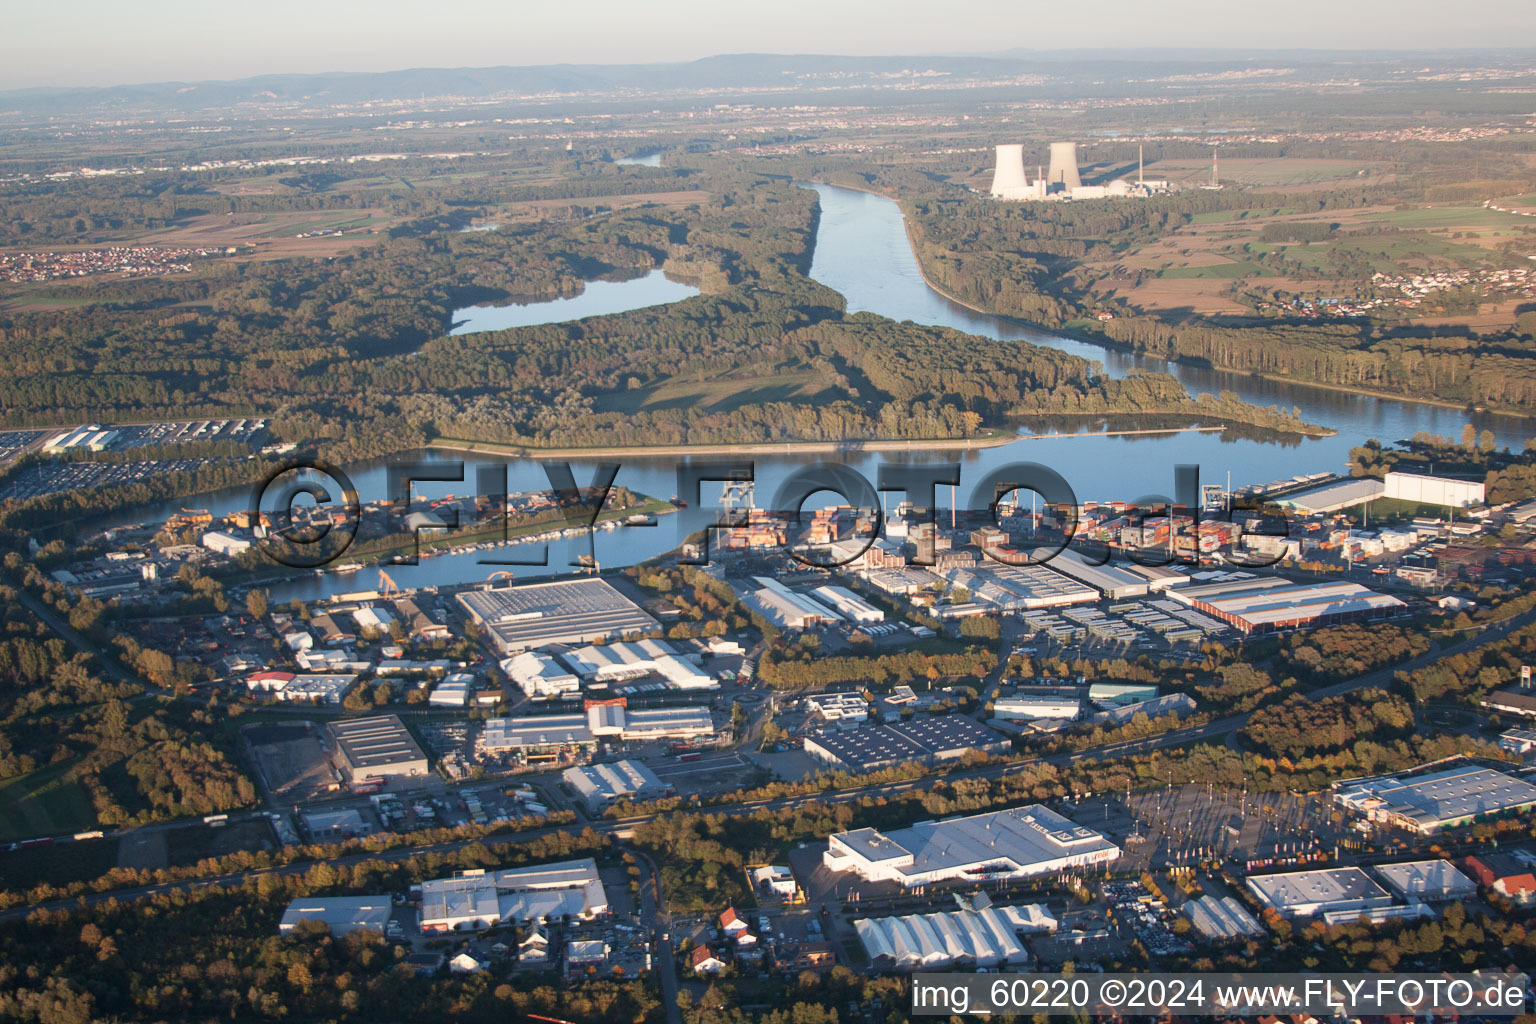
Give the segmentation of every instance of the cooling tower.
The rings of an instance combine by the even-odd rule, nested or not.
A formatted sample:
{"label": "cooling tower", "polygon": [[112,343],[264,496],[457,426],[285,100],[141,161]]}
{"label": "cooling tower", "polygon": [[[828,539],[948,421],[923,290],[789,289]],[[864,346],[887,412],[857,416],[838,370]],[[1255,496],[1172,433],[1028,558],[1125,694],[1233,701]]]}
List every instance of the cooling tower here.
{"label": "cooling tower", "polygon": [[1052,185],[1060,183],[1068,190],[1079,189],[1082,185],[1078,170],[1076,158],[1076,144],[1071,142],[1058,142],[1050,144],[1050,168],[1048,181]]}
{"label": "cooling tower", "polygon": [[1023,145],[997,145],[996,150],[996,166],[991,191],[992,196],[1002,198],[1017,198],[1028,185],[1023,163]]}

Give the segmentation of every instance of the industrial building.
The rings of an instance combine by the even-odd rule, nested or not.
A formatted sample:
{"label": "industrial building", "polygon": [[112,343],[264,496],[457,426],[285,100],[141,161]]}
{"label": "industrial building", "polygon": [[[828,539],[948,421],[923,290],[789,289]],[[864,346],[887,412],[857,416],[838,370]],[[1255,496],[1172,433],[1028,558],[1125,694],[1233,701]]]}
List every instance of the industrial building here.
{"label": "industrial building", "polygon": [[1447,860],[1429,860],[1377,865],[1374,870],[1378,877],[1393,891],[1405,899],[1426,902],[1440,902],[1476,896],[1477,884]]}
{"label": "industrial building", "polygon": [[570,768],[562,773],[562,779],[585,804],[589,812],[598,815],[620,799],[639,801],[659,798],[671,792],[671,787],[661,781],[649,767],[639,761],[626,759],[610,764],[599,764]]}
{"label": "industrial building", "polygon": [[1361,869],[1356,867],[1344,867],[1248,877],[1247,886],[1260,902],[1287,917],[1307,917],[1340,912],[1349,915],[1391,906],[1394,899]]}
{"label": "industrial building", "polygon": [[1536,807],[1536,785],[1500,771],[1474,764],[1463,764],[1446,770],[1405,778],[1393,775],[1336,783],[1333,798],[1342,805],[1374,821],[1424,834],[1473,823],[1477,820]]}
{"label": "industrial building", "polygon": [[504,656],[551,644],[582,644],[659,631],[657,621],[602,578],[586,577],[459,593],[457,599],[475,622],[484,628]]}
{"label": "industrial building", "polygon": [[993,717],[1006,721],[1057,720],[1069,721],[1078,717],[1082,707],[1082,700],[1078,688],[1063,688],[1063,692],[1055,695],[1043,694],[1027,694],[999,697],[993,701]]}
{"label": "industrial building", "polygon": [[491,753],[547,751],[570,747],[592,749],[600,738],[637,742],[660,739],[691,739],[712,737],[716,730],[708,708],[688,706],[639,709],[628,709],[621,700],[594,702],[581,713],[522,716],[486,720],[480,741],[482,748]]}
{"label": "industrial building", "polygon": [[847,732],[832,732],[804,739],[804,752],[821,764],[834,769],[858,773],[877,771],[910,761],[927,761],[926,752],[913,741],[885,726],[875,726]]}
{"label": "industrial building", "polygon": [[1207,940],[1219,941],[1264,936],[1265,929],[1238,900],[1231,896],[1221,897],[1208,895],[1186,902],[1183,908],[1195,929]]}
{"label": "industrial building", "polygon": [[801,630],[841,621],[842,616],[831,608],[806,595],[795,592],[771,577],[753,577],[759,588],[744,596],[744,600],[776,625],[784,629]]}
{"label": "industrial building", "polygon": [[221,531],[210,531],[203,534],[200,540],[201,545],[211,551],[232,558],[243,553],[251,548],[252,542]]}
{"label": "industrial building", "polygon": [[1050,560],[1051,568],[1093,589],[1108,599],[1119,600],[1147,595],[1151,585],[1147,578],[1109,564],[1093,565],[1080,553],[1070,548],[1065,548]]}
{"label": "industrial building", "polygon": [[427,757],[397,715],[386,715],[374,717],[342,720],[331,723],[329,728],[348,776],[354,783],[373,778],[407,777],[425,775],[429,769]]}
{"label": "industrial building", "polygon": [[593,682],[613,682],[637,679],[658,674],[672,689],[695,690],[718,688],[720,682],[682,657],[664,640],[647,639],[639,641],[587,646],[558,655],[581,679]]}
{"label": "industrial building", "polygon": [[1273,499],[1273,503],[1281,508],[1304,514],[1326,514],[1357,506],[1384,496],[1385,488],[1383,482],[1374,478],[1359,478],[1342,480]]}
{"label": "industrial building", "polygon": [[279,933],[291,933],[303,920],[326,924],[334,937],[361,930],[383,931],[392,914],[392,902],[388,895],[366,895],[335,897],[305,897],[293,900],[286,909],[279,923]]}
{"label": "industrial building", "polygon": [[853,926],[875,969],[900,970],[935,970],[961,964],[985,967],[1026,965],[1032,958],[1019,936],[1055,932],[1057,923],[1041,905],[994,907],[982,893],[983,906],[971,909],[896,917],[854,920]]}
{"label": "industrial building", "polygon": [[1486,498],[1485,485],[1482,481],[1469,481],[1439,476],[1394,472],[1386,473],[1384,480],[1384,496],[1391,499],[1456,508],[1466,508],[1483,504]]}
{"label": "industrial building", "polygon": [[[354,673],[300,673],[291,675],[283,684],[266,687],[276,700],[284,702],[305,702],[319,704],[340,704],[359,677]],[[279,675],[274,672],[259,675]]]}
{"label": "industrial building", "polygon": [[1016,566],[990,562],[973,568],[951,568],[939,574],[952,586],[969,590],[973,602],[981,606],[981,611],[1000,612],[1017,612],[1096,602],[1100,599],[1099,591],[1043,565]]}
{"label": "industrial building", "polygon": [[884,621],[885,613],[844,587],[835,585],[825,585],[814,589],[811,593],[820,602],[832,608],[847,620],[856,623],[878,623]]}
{"label": "industrial building", "polygon": [[929,764],[957,759],[971,753],[1000,754],[1009,751],[1009,743],[1002,735],[965,716],[954,714],[920,714],[893,723],[805,738],[805,752],[820,763],[836,769],[857,773],[871,772],[913,760]]}
{"label": "industrial building", "polygon": [[1272,632],[1308,626],[1319,626],[1364,619],[1383,619],[1399,613],[1407,606],[1397,598],[1372,591],[1358,584],[1345,582],[1298,584],[1279,577],[1256,577],[1191,586],[1170,591],[1172,598],[1248,634]]}
{"label": "industrial building", "polygon": [[853,692],[837,692],[807,696],[804,700],[807,709],[814,712],[827,721],[865,721],[869,716],[869,704],[861,694]]}
{"label": "industrial building", "polygon": [[528,868],[496,871],[468,870],[449,878],[421,882],[421,929],[424,933],[483,929],[502,923],[544,922],[565,917],[588,919],[608,913],[608,903],[594,859],[588,858]]}
{"label": "industrial building", "polygon": [[885,834],[871,827],[830,835],[822,863],[833,872],[851,872],[868,881],[892,881],[906,888],[950,880],[975,883],[993,879],[1025,877],[1080,867],[1107,864],[1118,858],[1121,849],[1098,833],[1038,804],[966,817],[924,822]]}
{"label": "industrial building", "polygon": [[552,656],[540,651],[525,651],[500,661],[501,671],[530,698],[541,699],[556,698],[579,693],[581,686],[579,678]]}

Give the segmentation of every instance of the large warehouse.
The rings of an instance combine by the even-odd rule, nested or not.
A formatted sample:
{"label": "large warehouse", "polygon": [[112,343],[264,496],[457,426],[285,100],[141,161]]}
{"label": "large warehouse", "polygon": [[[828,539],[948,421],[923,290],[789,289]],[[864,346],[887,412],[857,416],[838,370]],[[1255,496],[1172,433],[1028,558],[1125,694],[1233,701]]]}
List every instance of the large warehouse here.
{"label": "large warehouse", "polygon": [[1384,496],[1390,499],[1458,508],[1466,508],[1483,504],[1485,500],[1485,484],[1480,481],[1460,480],[1448,477],[1398,472],[1388,472],[1384,479]]}
{"label": "large warehouse", "polygon": [[397,715],[384,716],[336,721],[329,726],[350,780],[355,783],[367,779],[418,776],[428,774],[428,758]]}
{"label": "large warehouse", "polygon": [[608,913],[608,902],[594,859],[588,858],[527,868],[496,871],[470,870],[449,878],[421,882],[421,931],[434,932],[488,928],[502,922],[539,922],[565,917],[589,918]]}
{"label": "large warehouse", "polygon": [[832,871],[853,872],[868,881],[893,881],[906,888],[949,880],[976,882],[1001,878],[1017,878],[1112,862],[1120,855],[1120,849],[1098,832],[1077,824],[1038,804],[1001,811],[922,823],[886,834],[870,827],[831,835],[822,861]]}
{"label": "large warehouse", "polygon": [[1234,897],[1207,895],[1185,902],[1183,909],[1196,930],[1206,939],[1214,941],[1264,936],[1266,930]]}
{"label": "large warehouse", "polygon": [[1069,547],[1060,551],[1049,563],[1052,568],[1101,593],[1106,599],[1119,600],[1147,595],[1151,585],[1147,578],[1110,564],[1096,565],[1091,563],[1080,553]]}
{"label": "large warehouse", "polygon": [[392,914],[392,902],[388,895],[367,895],[333,897],[306,897],[293,900],[285,911],[279,923],[279,931],[286,934],[295,930],[302,921],[320,922],[328,926],[333,937],[360,930],[383,931]]}
{"label": "large warehouse", "polygon": [[1407,778],[1388,776],[1346,781],[1335,785],[1335,801],[1374,820],[1425,834],[1472,823],[1478,819],[1536,807],[1536,785],[1497,770],[1473,764],[1462,764],[1445,770]]}
{"label": "large warehouse", "polygon": [[970,718],[959,714],[918,714],[891,724],[867,727],[845,732],[832,732],[805,739],[805,751],[822,764],[838,769],[858,773],[875,771],[908,761],[934,763],[957,759],[973,752],[992,754],[1006,753],[1011,746],[1005,737]]}
{"label": "large warehouse", "polygon": [[1363,912],[1392,905],[1394,899],[1361,869],[1356,867],[1344,867],[1248,877],[1247,886],[1261,903],[1288,917],[1307,917],[1336,912]]}
{"label": "large warehouse", "polygon": [[1406,899],[1428,902],[1436,902],[1475,897],[1478,885],[1446,859],[1429,860],[1377,865],[1374,870],[1390,889]]}
{"label": "large warehouse", "polygon": [[1021,933],[1033,934],[1055,932],[1057,923],[1041,905],[998,907],[987,904],[978,908],[907,916],[854,920],[853,926],[872,964],[878,969],[927,970],[943,968],[959,963],[981,966],[1020,965],[1030,961],[1030,954],[1019,938]]}
{"label": "large warehouse", "polygon": [[1338,582],[1300,584],[1278,577],[1257,577],[1181,588],[1169,592],[1172,598],[1249,634],[1272,632],[1308,626],[1319,626],[1360,619],[1382,619],[1401,612],[1406,606],[1398,598],[1377,593],[1356,583]]}
{"label": "large warehouse", "polygon": [[671,790],[670,786],[662,782],[649,767],[639,761],[626,759],[617,762],[569,768],[562,775],[563,780],[585,804],[589,812],[599,814],[621,798],[639,801],[654,799],[667,795]]}
{"label": "large warehouse", "polygon": [[556,580],[502,588],[462,592],[457,598],[475,622],[485,629],[504,656],[555,643],[576,645],[658,631],[658,622],[602,578],[588,577],[576,579]]}
{"label": "large warehouse", "polygon": [[709,708],[693,706],[627,709],[621,701],[592,704],[582,713],[521,716],[486,720],[480,741],[482,748],[490,753],[550,750],[566,747],[592,748],[599,738],[613,738],[634,743],[658,739],[686,739],[712,737],[716,731]]}

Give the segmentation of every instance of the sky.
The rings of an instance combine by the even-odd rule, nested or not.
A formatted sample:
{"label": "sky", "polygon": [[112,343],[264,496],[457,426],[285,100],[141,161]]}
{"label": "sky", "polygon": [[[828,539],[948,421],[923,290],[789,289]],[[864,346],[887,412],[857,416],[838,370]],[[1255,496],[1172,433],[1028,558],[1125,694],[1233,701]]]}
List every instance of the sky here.
{"label": "sky", "polygon": [[244,4],[189,0],[8,0],[0,40],[0,89],[231,79],[261,74],[569,63],[652,63],[739,52],[862,55],[953,54],[1025,49],[1191,47],[1369,49],[1536,47],[1536,2],[1510,0],[1289,0],[1282,4],[1229,0],[783,0],[765,3],[687,0],[275,0]]}

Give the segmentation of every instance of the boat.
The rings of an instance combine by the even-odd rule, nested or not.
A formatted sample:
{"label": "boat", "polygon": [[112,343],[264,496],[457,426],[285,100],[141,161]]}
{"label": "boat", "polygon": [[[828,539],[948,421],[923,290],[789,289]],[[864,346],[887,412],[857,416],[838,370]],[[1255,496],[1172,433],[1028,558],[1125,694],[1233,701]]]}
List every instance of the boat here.
{"label": "boat", "polygon": [[684,508],[688,507],[688,502],[680,498],[678,495],[675,494],[670,497],[669,502],[674,506],[678,508]]}

